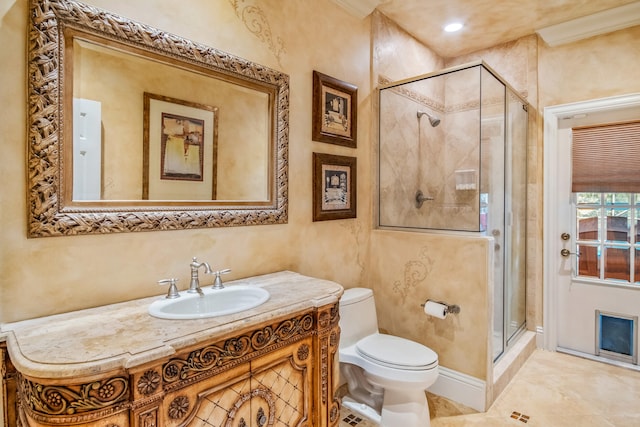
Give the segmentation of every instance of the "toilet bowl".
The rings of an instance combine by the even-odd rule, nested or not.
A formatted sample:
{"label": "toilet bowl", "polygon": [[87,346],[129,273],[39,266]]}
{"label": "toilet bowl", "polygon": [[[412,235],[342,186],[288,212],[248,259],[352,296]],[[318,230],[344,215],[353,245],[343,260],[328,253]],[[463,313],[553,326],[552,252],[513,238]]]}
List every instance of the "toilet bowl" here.
{"label": "toilet bowl", "polygon": [[[428,427],[430,423],[428,406],[425,390],[435,382],[438,376],[438,357],[436,353],[424,345],[399,337],[379,333],[373,293],[370,289],[360,288],[353,288],[345,290],[340,302],[340,318],[341,338],[339,348],[341,379],[347,383],[349,401],[354,401],[371,409],[380,415],[379,422],[382,427]],[[351,408],[358,410],[357,404]],[[368,411],[359,411],[366,415]]]}

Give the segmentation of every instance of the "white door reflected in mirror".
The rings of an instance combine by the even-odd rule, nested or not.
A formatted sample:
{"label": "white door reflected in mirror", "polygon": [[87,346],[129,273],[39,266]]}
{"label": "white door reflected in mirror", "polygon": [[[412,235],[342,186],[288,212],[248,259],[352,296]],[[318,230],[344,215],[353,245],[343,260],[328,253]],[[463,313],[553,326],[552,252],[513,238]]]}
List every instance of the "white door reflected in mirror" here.
{"label": "white door reflected in mirror", "polygon": [[73,103],[73,133],[74,137],[73,158],[73,200],[100,200],[102,182],[101,178],[102,146],[101,123],[101,103],[94,100],[74,98]]}

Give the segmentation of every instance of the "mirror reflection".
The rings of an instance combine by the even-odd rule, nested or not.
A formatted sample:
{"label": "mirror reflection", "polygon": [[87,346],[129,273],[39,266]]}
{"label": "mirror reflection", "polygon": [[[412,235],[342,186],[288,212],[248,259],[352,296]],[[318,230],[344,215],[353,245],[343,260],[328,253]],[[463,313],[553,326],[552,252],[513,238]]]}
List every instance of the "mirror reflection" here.
{"label": "mirror reflection", "polygon": [[74,0],[31,0],[29,4],[28,67],[28,236],[33,237],[185,229],[286,223],[288,218],[288,161],[289,77],[284,73],[141,23]]}
{"label": "mirror reflection", "polygon": [[97,44],[75,36],[73,44],[73,200],[204,200],[263,201],[269,199],[270,121],[270,94],[262,90],[222,80],[202,73],[144,57],[127,51]]}

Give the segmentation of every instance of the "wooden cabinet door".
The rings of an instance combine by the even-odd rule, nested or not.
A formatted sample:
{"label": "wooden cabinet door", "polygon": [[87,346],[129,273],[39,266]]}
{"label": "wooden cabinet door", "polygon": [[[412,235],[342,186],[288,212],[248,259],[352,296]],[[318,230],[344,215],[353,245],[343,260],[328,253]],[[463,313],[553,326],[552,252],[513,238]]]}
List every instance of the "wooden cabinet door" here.
{"label": "wooden cabinet door", "polygon": [[169,394],[165,396],[163,412],[166,426],[200,426],[204,425],[220,427],[311,427],[312,389],[312,338],[307,338],[273,351],[250,362],[195,385]]}
{"label": "wooden cabinet door", "polygon": [[183,387],[164,396],[162,404],[162,417],[158,425],[166,427],[188,426],[247,427],[251,418],[251,386],[250,363],[245,363],[187,387]]}
{"label": "wooden cabinet door", "polygon": [[312,338],[306,338],[270,353],[251,362],[251,409],[252,413],[250,427],[310,427],[312,423],[311,419],[312,397]]}

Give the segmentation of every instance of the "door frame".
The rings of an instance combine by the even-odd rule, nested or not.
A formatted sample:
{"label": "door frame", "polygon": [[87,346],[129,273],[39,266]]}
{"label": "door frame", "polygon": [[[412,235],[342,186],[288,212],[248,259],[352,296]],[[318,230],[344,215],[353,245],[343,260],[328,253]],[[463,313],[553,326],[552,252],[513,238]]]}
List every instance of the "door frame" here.
{"label": "door frame", "polygon": [[560,120],[584,114],[604,113],[627,108],[635,108],[640,107],[640,93],[631,94],[554,106],[544,108],[544,114],[543,118],[544,128],[543,150],[544,154],[543,181],[543,292],[543,327],[538,329],[538,333],[542,332],[542,342],[544,350],[557,351],[557,286],[556,275],[552,267],[562,247],[562,241],[559,237],[561,232],[558,222],[554,219],[559,208],[555,194],[559,169],[567,165],[560,165],[556,153],[555,147],[558,141],[558,133]]}

